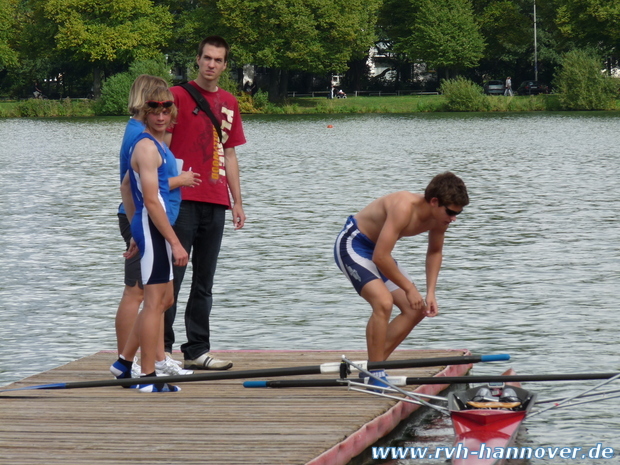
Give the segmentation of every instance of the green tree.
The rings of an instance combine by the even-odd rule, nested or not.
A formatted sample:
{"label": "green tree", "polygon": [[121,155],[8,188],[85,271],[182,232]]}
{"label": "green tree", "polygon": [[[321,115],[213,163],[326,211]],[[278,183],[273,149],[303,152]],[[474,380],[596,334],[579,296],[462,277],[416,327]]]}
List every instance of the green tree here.
{"label": "green tree", "polygon": [[102,89],[101,97],[97,103],[96,112],[102,115],[124,115],[128,114],[128,98],[131,87],[136,77],[142,74],[147,74],[161,77],[169,83],[171,82],[171,76],[164,57],[161,56],[155,59],[139,60],[131,64],[128,71],[115,74],[104,81]]}
{"label": "green tree", "polygon": [[512,1],[501,0],[499,1],[487,1],[477,13],[480,25],[480,31],[487,44],[484,58],[481,63],[483,68],[482,72],[493,77],[512,75],[516,74],[518,63],[523,61],[524,56],[533,49],[533,37],[531,20],[526,13],[522,11],[518,4]]}
{"label": "green tree", "polygon": [[44,84],[43,79],[49,76],[48,72],[52,66],[50,45],[52,37],[49,31],[48,21],[44,20],[37,6],[41,0],[0,0],[0,14],[3,18],[0,30],[6,25],[10,29],[5,43],[8,49],[16,53],[15,60],[11,60],[12,64],[6,67],[4,71],[0,76],[3,78],[1,84],[4,91],[14,96],[32,96],[31,89],[34,80],[38,80],[40,85]]}
{"label": "green tree", "polygon": [[556,89],[559,93],[560,104],[566,109],[573,110],[602,110],[612,108],[617,94],[618,82],[607,73],[601,71],[603,60],[592,50],[575,49],[565,54],[562,60],[561,67],[554,82]]}
{"label": "green tree", "polygon": [[[367,53],[374,42],[376,15],[380,0],[307,0],[303,1],[287,0],[217,0],[214,4],[217,9],[218,24],[212,30],[220,32],[230,41],[237,62],[248,63],[271,68],[269,96],[274,101],[286,95],[287,71],[306,71],[315,73],[342,72],[346,70],[348,62]],[[207,4],[204,12],[210,11]]]}
{"label": "green tree", "polygon": [[[400,82],[405,82],[411,78],[411,61],[415,61],[415,57],[410,58],[407,52],[406,41],[410,34],[410,27],[415,21],[417,9],[411,0],[384,0],[379,11],[377,23],[378,35],[378,41],[376,46],[382,55],[389,58],[390,67],[385,69],[384,73],[394,71],[396,74],[395,84],[398,89]],[[376,75],[375,81],[382,77]]]}
{"label": "green tree", "polygon": [[476,67],[483,56],[485,43],[474,17],[471,0],[444,0],[440,2],[433,0],[411,0],[418,5],[415,21],[410,28],[410,35],[405,41],[405,47],[410,57],[422,60],[432,67],[445,68],[447,77],[456,75],[460,70]]}
{"label": "green tree", "polygon": [[0,72],[8,68],[17,66],[19,59],[18,51],[16,51],[14,42],[16,30],[19,26],[17,19],[18,4],[17,0],[0,0]]}
{"label": "green tree", "polygon": [[182,75],[195,69],[196,48],[205,36],[216,33],[219,14],[214,2],[203,0],[158,0],[156,4],[166,7],[173,17],[172,33],[167,45],[164,50],[168,58],[168,63],[179,70]]}
{"label": "green tree", "polygon": [[559,0],[556,21],[559,29],[563,35],[575,41],[578,46],[585,47],[589,46],[605,49],[616,49],[620,43],[620,0]]}
{"label": "green tree", "polygon": [[565,0],[536,0],[537,47],[534,43],[534,0],[472,0],[476,17],[487,46],[480,64],[475,70],[475,74],[486,79],[494,79],[512,76],[514,85],[525,79],[534,79],[537,64],[539,79],[545,82],[550,82],[555,67],[559,63],[560,55],[567,45],[563,41],[555,23],[557,3]]}
{"label": "green tree", "polygon": [[75,60],[81,60],[91,64],[93,72],[93,84],[95,95],[99,95],[102,72],[106,66],[114,62],[130,63],[136,59],[143,59],[157,56],[171,34],[172,16],[164,6],[155,6],[151,0],[41,0],[44,17],[54,25],[54,45],[57,50],[70,52]]}

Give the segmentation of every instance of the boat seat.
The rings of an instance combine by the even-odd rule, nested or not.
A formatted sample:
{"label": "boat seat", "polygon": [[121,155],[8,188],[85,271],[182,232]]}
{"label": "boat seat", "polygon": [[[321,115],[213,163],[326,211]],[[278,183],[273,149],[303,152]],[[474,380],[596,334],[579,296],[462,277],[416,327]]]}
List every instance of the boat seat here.
{"label": "boat seat", "polygon": [[480,402],[468,401],[467,405],[476,409],[513,409],[518,407],[523,404],[520,402]]}

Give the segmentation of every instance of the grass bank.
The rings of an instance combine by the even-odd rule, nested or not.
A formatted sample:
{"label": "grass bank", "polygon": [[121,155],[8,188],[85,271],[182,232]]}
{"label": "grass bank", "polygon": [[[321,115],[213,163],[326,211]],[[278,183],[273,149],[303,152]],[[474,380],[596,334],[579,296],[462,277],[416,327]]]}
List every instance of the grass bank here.
{"label": "grass bank", "polygon": [[[446,111],[446,98],[442,95],[378,96],[363,96],[329,100],[323,97],[305,97],[291,98],[282,104],[272,104],[267,101],[266,94],[258,94],[260,97],[253,99],[247,95],[239,97],[241,113],[266,114],[325,114],[396,113],[441,112]],[[97,116],[95,110],[95,102],[90,100],[44,100],[28,99],[30,100],[0,102],[0,117],[80,117]],[[484,107],[487,112],[561,111],[558,95],[546,95],[504,97],[502,96],[483,96],[486,101]],[[620,108],[617,103],[611,110]]]}
{"label": "grass bank", "polygon": [[[322,97],[312,97],[290,98],[283,104],[276,105],[256,99],[254,102],[247,97],[240,100],[240,109],[245,113],[282,114],[323,114],[346,113],[398,113],[439,112],[448,111],[446,104],[446,98],[442,95],[411,95],[409,96],[369,96],[351,97],[344,99],[329,99]],[[548,111],[561,111],[558,95],[537,95],[535,96],[516,96],[512,97],[494,96],[484,96],[485,102],[484,111],[493,112]]]}
{"label": "grass bank", "polygon": [[59,100],[37,99],[32,99],[16,101],[6,101],[0,103],[0,117],[76,117],[95,116],[95,112],[93,106],[93,101],[82,99],[71,99],[68,98]]}

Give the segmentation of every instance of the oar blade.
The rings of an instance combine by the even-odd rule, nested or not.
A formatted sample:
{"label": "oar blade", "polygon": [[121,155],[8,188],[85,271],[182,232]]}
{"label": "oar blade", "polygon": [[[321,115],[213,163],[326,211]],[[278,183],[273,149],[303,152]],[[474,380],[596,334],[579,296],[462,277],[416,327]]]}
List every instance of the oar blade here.
{"label": "oar blade", "polygon": [[43,390],[62,389],[66,389],[68,383],[55,383],[51,384],[39,385],[20,387],[21,388],[15,388],[0,390],[0,393],[7,392],[17,391],[32,390]]}
{"label": "oar blade", "polygon": [[269,385],[269,381],[261,380],[257,381],[246,381],[243,383],[243,387],[248,388],[265,388],[270,387]]}
{"label": "oar blade", "polygon": [[492,354],[488,355],[481,355],[480,358],[480,362],[487,362],[502,361],[506,361],[510,360],[510,355],[508,354]]}

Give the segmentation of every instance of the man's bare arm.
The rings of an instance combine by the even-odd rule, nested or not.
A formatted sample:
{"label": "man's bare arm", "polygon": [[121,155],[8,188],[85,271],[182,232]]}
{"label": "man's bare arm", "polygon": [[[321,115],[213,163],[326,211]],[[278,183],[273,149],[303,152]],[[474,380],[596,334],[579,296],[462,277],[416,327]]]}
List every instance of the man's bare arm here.
{"label": "man's bare arm", "polygon": [[[122,201],[125,211],[128,220],[130,224],[135,213],[135,204],[131,193],[131,189],[129,177],[129,172],[126,172],[120,187]],[[130,259],[138,253],[138,249],[134,239],[132,237],[127,251],[123,254],[125,258]]]}
{"label": "man's bare arm", "polygon": [[436,316],[438,313],[438,307],[435,295],[437,281],[442,262],[442,253],[445,234],[445,230],[440,230],[436,229],[429,232],[429,239],[426,258],[426,274],[427,296],[426,300],[427,306],[427,316]]}
{"label": "man's bare arm", "polygon": [[131,189],[129,177],[129,172],[126,172],[120,187],[122,201],[126,214],[127,218],[131,224],[131,222],[135,212],[135,206],[131,192]]}
{"label": "man's bare arm", "polygon": [[224,149],[226,171],[226,175],[230,192],[232,197],[233,205],[232,207],[233,223],[235,229],[241,229],[244,225],[246,218],[243,207],[240,183],[240,172],[235,147]]}
{"label": "man's bare arm", "polygon": [[192,171],[183,171],[177,176],[169,178],[169,186],[170,190],[172,190],[181,187],[194,187],[200,184],[202,181],[200,178],[200,174]]}

